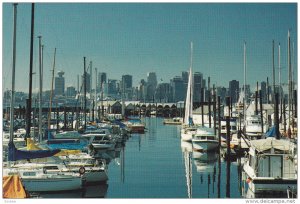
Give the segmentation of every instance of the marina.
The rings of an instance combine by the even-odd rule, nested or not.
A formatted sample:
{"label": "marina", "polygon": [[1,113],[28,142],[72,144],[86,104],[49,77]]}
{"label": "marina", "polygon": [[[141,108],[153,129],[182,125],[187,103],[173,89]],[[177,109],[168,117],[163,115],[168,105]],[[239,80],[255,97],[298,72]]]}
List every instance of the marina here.
{"label": "marina", "polygon": [[[12,12],[12,55],[11,74],[10,90],[5,91],[3,100],[2,145],[3,199],[92,198],[167,198],[244,199],[267,198],[293,199],[298,197],[298,129],[297,84],[294,42],[296,34],[292,33],[290,27],[285,34],[287,54],[284,58],[287,63],[288,84],[281,81],[281,65],[280,42],[278,48],[278,64],[275,65],[275,44],[272,40],[272,71],[266,73],[267,82],[257,80],[247,75],[253,71],[247,69],[247,42],[240,43],[239,58],[243,60],[238,63],[243,69],[243,85],[239,86],[239,81],[230,78],[229,88],[220,87],[218,79],[208,75],[207,80],[197,69],[199,56],[198,44],[191,40],[179,54],[187,53],[181,60],[189,67],[188,71],[183,71],[181,76],[176,76],[167,83],[157,77],[155,72],[148,72],[146,82],[143,78],[135,88],[130,73],[122,75],[121,80],[107,79],[105,71],[98,74],[98,69],[84,56],[82,65],[80,65],[81,83],[77,74],[77,89],[71,87],[65,88],[65,74],[72,74],[57,69],[61,69],[57,50],[55,46],[52,62],[50,90],[43,91],[43,82],[50,82],[50,74],[43,71],[44,37],[38,36],[38,55],[34,50],[35,3],[19,6],[23,9],[31,7],[31,21],[29,81],[29,94],[19,94],[15,86],[18,82],[16,60],[21,57],[17,54],[17,14],[18,4],[12,3],[9,11]],[[37,91],[33,94],[34,87],[32,81],[36,70],[39,74]],[[33,64],[34,58],[38,59],[38,70]],[[45,4],[38,4],[37,10],[45,8]],[[256,87],[250,89],[250,83],[256,83]],[[132,4],[128,9],[136,8],[137,4]],[[272,72],[272,85],[268,80]],[[100,8],[103,4],[93,5]],[[114,4],[105,5],[114,8]],[[278,82],[274,75],[279,75]],[[90,5],[82,4],[92,9]],[[47,80],[42,75],[47,74]]]}

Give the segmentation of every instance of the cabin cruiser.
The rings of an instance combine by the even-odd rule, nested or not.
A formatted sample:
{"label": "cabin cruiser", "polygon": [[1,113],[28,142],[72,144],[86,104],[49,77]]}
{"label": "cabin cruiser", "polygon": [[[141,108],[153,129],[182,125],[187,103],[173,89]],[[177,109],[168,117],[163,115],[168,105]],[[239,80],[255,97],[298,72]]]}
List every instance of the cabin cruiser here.
{"label": "cabin cruiser", "polygon": [[282,139],[278,140],[272,137],[264,139],[250,141],[251,145],[249,150],[248,157],[244,164],[243,168],[247,177],[246,181],[250,190],[254,193],[264,192],[263,191],[286,192],[288,188],[297,189],[297,173],[295,165],[295,144],[287,140]]}
{"label": "cabin cruiser", "polygon": [[213,128],[203,127],[198,127],[195,133],[196,134],[192,134],[192,138],[193,150],[196,151],[201,151],[205,152],[208,151],[212,151],[216,149],[218,147],[219,143],[218,138],[217,138]]}
{"label": "cabin cruiser", "polygon": [[19,175],[26,190],[30,192],[45,192],[62,191],[77,190],[82,188],[84,181],[82,175],[78,172],[74,173],[69,171],[64,167],[60,164],[50,163],[19,163],[3,168],[3,175]]}
{"label": "cabin cruiser", "polygon": [[125,123],[131,133],[144,133],[145,131],[145,124],[140,121],[142,120],[138,119],[131,119]]}
{"label": "cabin cruiser", "polygon": [[94,150],[101,150],[106,149],[113,150],[115,146],[115,141],[112,135],[108,129],[98,129],[94,131],[90,131],[89,133],[84,133],[82,136],[89,139],[89,142],[92,146]]}
{"label": "cabin cruiser", "polygon": [[88,154],[84,153],[81,153],[77,154],[72,154],[68,155],[60,156],[59,157],[64,163],[69,170],[70,171],[74,172],[78,172],[78,168],[79,170],[84,172],[84,176],[87,183],[98,182],[104,182],[108,180],[107,172],[107,168],[105,160],[101,159],[102,160],[97,160]]}
{"label": "cabin cruiser", "polygon": [[250,140],[262,139],[263,133],[266,132],[267,128],[266,124],[264,124],[264,129],[262,133],[261,115],[252,115],[247,117],[246,116],[246,120],[244,126],[246,134]]}

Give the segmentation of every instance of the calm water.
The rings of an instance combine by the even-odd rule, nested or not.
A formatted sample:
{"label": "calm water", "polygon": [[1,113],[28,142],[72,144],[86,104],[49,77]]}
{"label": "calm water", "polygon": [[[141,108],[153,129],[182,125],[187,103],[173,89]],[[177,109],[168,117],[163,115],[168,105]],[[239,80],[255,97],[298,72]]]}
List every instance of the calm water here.
{"label": "calm water", "polygon": [[[226,198],[226,162],[221,161],[220,183],[218,184],[219,168],[217,154],[192,154],[192,144],[187,142],[182,143],[180,137],[180,126],[163,125],[163,118],[144,118],[148,131],[144,134],[133,134],[127,141],[124,148],[124,152],[120,151],[120,158],[111,161],[109,165],[109,176],[108,187],[106,197],[109,198],[207,198]],[[237,163],[231,163],[230,198],[240,198],[241,194],[239,189],[238,174],[238,167]]]}
{"label": "calm water", "polygon": [[103,198],[169,198],[224,198],[228,197],[233,198],[242,198],[243,187],[238,169],[239,166],[237,162],[230,163],[230,181],[227,186],[226,168],[227,164],[221,160],[219,166],[219,154],[208,154],[192,153],[192,143],[181,142],[180,135],[180,126],[163,125],[163,118],[142,118],[146,124],[147,132],[144,134],[132,134],[128,139],[123,146],[114,151],[103,153],[103,157],[107,159],[109,163],[108,171],[109,177],[107,184],[89,186],[82,192],[77,192],[58,194],[44,194],[39,196],[46,198],[78,198],[82,197]]}

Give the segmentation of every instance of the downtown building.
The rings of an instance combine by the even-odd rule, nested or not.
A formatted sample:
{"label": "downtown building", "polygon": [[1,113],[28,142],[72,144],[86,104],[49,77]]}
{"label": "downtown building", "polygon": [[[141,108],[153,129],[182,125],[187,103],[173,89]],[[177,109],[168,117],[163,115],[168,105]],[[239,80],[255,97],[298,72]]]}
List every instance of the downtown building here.
{"label": "downtown building", "polygon": [[57,74],[59,75],[56,77],[55,78],[55,92],[54,90],[55,96],[63,96],[65,93],[65,78],[63,77],[64,73],[63,71],[59,71]]}
{"label": "downtown building", "polygon": [[146,97],[146,101],[151,102],[155,100],[155,93],[157,85],[157,80],[156,73],[154,72],[151,72],[147,73],[147,86]]}
{"label": "downtown building", "polygon": [[231,99],[232,103],[236,103],[238,101],[239,95],[239,81],[235,80],[231,80],[233,81],[229,81],[229,87],[228,94]]}

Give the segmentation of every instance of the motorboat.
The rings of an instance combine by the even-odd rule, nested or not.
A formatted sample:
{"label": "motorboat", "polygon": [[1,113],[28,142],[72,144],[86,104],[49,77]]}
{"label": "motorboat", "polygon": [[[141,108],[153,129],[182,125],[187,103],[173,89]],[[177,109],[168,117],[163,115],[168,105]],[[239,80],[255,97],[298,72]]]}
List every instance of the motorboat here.
{"label": "motorboat", "polygon": [[138,119],[130,119],[130,120],[125,122],[125,123],[129,130],[129,132],[134,133],[144,133],[145,131],[145,124],[140,121],[142,120]]}
{"label": "motorboat", "polygon": [[181,125],[183,121],[181,120],[184,120],[180,117],[173,117],[175,118],[170,118],[164,119],[163,124],[180,125]]}
{"label": "motorboat", "polygon": [[83,134],[83,137],[85,137],[89,139],[89,143],[91,144],[94,150],[101,150],[106,149],[113,150],[115,146],[115,141],[109,130],[105,129],[99,129],[95,131],[87,133],[88,134]]}
{"label": "motorboat", "polygon": [[78,153],[80,154],[75,154],[60,156],[58,157],[63,161],[67,168],[70,172],[78,172],[78,168],[79,170],[84,172],[84,175],[86,183],[90,183],[105,182],[108,180],[107,167],[105,160],[101,159],[102,160],[97,160],[88,154],[84,153]]}
{"label": "motorboat", "polygon": [[192,138],[193,150],[196,151],[202,151],[204,152],[209,151],[213,151],[218,147],[219,143],[218,138],[217,138],[213,128],[203,127],[198,127],[195,134],[192,134]]}
{"label": "motorboat", "polygon": [[[15,146],[20,147],[25,146],[25,134],[16,132],[14,132],[13,135],[14,136],[13,141],[15,145]],[[3,136],[2,143],[3,146],[7,147],[9,142],[10,133],[7,133],[3,132]]]}
{"label": "motorboat", "polygon": [[262,128],[261,119],[260,115],[253,115],[246,117],[245,126],[245,130],[246,134],[250,140],[262,139],[263,133],[266,132],[267,128],[267,126],[268,125],[264,124],[264,130],[262,133]]}
{"label": "motorboat", "polygon": [[62,191],[77,190],[82,188],[84,182],[81,175],[78,171],[77,173],[69,172],[59,164],[47,163],[20,163],[18,164],[12,165],[8,167],[3,168],[3,175],[19,175],[26,190],[30,192],[51,192]]}
{"label": "motorboat", "polygon": [[246,174],[246,181],[250,190],[254,193],[264,192],[265,191],[282,192],[282,191],[286,192],[288,188],[297,189],[297,173],[295,165],[295,144],[287,140],[279,139],[281,140],[271,137],[265,139],[255,140],[250,141],[251,145],[249,150],[248,157],[244,164],[243,168]]}

